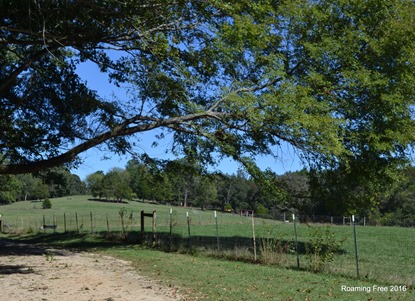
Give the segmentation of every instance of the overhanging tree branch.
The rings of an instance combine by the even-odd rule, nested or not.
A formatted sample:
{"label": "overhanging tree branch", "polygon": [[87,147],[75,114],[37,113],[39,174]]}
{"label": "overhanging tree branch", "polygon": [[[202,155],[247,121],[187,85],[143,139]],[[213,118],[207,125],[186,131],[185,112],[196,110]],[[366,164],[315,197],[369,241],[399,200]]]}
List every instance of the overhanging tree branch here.
{"label": "overhanging tree branch", "polygon": [[[31,173],[57,166],[73,161],[79,154],[89,149],[99,145],[116,137],[129,136],[134,134],[153,130],[153,129],[166,127],[178,129],[175,125],[185,124],[188,122],[201,119],[216,118],[217,113],[198,113],[166,119],[157,119],[139,116],[127,120],[123,123],[115,127],[111,130],[101,134],[82,143],[72,148],[68,151],[60,155],[43,160],[32,162],[26,162],[18,164],[14,164],[0,165],[0,174],[10,174]],[[153,120],[146,124],[131,126],[130,125],[139,120]]]}

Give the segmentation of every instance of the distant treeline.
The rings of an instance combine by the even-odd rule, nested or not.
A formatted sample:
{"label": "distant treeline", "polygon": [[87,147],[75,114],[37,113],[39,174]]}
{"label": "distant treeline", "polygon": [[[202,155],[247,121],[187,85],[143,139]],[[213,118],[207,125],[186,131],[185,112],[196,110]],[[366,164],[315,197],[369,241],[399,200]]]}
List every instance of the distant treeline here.
{"label": "distant treeline", "polygon": [[25,200],[33,200],[58,197],[73,195],[86,194],[87,192],[85,183],[76,175],[70,173],[70,171],[63,167],[57,167],[41,173],[33,174],[5,175],[0,175],[0,203],[5,204]]}
{"label": "distant treeline", "polygon": [[95,197],[111,200],[146,200],[175,205],[199,207],[203,209],[212,208],[228,211],[238,212],[243,209],[253,209],[258,215],[267,215],[275,209],[288,212],[294,211],[310,215],[341,215],[357,214],[363,216],[369,216],[380,224],[390,225],[399,224],[405,219],[405,225],[415,223],[415,168],[409,167],[402,172],[402,178],[389,187],[376,188],[376,183],[359,177],[346,177],[338,171],[312,171],[304,170],[278,175],[268,170],[260,177],[253,177],[239,169],[235,175],[218,172],[209,172],[199,164],[182,159],[170,161],[154,161],[144,157],[129,161],[124,169],[115,168],[107,173],[99,171],[89,175],[86,180],[87,189]]}
{"label": "distant treeline", "polygon": [[390,185],[378,187],[376,182],[366,178],[364,174],[355,176],[347,175],[343,172],[334,170],[304,170],[278,175],[268,170],[259,176],[253,178],[241,169],[234,174],[207,171],[201,164],[192,163],[184,159],[169,161],[156,161],[143,157],[128,162],[125,168],[115,168],[106,173],[99,171],[89,175],[84,183],[77,175],[72,174],[65,168],[61,167],[37,174],[7,175],[0,175],[0,203],[4,204],[24,200],[33,200],[83,194],[91,194],[95,197],[104,200],[120,201],[125,200],[143,200],[174,205],[199,207],[203,209],[215,209],[231,212],[238,212],[244,209],[255,210],[257,215],[270,216],[272,212],[296,212],[310,216],[315,215],[340,216],[355,214],[368,217],[383,225],[401,225],[408,226],[415,225],[415,167],[408,167],[402,171],[402,176]]}

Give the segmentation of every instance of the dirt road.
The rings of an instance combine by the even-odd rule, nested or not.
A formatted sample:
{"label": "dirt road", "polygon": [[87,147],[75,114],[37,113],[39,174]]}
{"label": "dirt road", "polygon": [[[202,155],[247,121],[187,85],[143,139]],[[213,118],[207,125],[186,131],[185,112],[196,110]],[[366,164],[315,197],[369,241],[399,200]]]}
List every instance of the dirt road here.
{"label": "dirt road", "polygon": [[133,269],[129,262],[124,261],[110,257],[88,253],[77,253],[64,250],[49,249],[45,247],[22,244],[0,239],[0,300],[13,301],[97,301],[168,301],[186,300],[176,293],[178,289],[162,287],[157,282],[141,276]]}

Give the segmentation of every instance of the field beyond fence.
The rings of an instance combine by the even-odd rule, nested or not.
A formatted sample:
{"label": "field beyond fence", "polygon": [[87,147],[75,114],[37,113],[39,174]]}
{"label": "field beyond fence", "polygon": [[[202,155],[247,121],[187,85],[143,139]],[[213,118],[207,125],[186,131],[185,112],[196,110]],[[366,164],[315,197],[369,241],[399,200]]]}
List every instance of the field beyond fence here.
{"label": "field beyond fence", "polygon": [[[275,220],[210,211],[202,211],[195,208],[172,207],[161,205],[132,202],[123,204],[89,201],[86,196],[52,199],[52,209],[41,209],[41,202],[20,202],[0,207],[2,231],[6,233],[47,233],[88,234],[121,239],[153,245],[166,251],[199,252],[212,256],[232,259],[307,270],[350,277],[359,277],[391,285],[410,287],[415,285],[415,228],[383,227],[370,226],[364,218],[356,219],[357,224],[355,228],[349,217],[336,219],[340,225],[334,224],[334,218],[325,224],[305,222],[301,216],[294,223],[291,215],[281,215]],[[142,233],[141,212],[145,212],[144,233]],[[151,216],[155,211],[155,221]]]}

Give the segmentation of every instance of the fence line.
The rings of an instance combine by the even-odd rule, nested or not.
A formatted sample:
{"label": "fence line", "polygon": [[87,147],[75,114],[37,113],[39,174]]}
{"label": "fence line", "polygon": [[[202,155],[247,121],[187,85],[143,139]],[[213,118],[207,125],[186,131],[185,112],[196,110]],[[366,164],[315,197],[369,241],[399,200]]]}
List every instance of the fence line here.
{"label": "fence line", "polygon": [[[332,273],[356,277],[355,250],[357,244],[359,248],[359,270],[361,275],[381,281],[414,285],[415,261],[413,254],[415,247],[415,228],[372,227],[367,217],[355,217],[355,226],[350,217],[309,217],[299,214],[296,220],[297,224],[295,229],[292,215],[281,214],[272,219],[263,219],[256,217],[214,212],[207,214],[190,209],[186,214],[171,209],[167,212],[158,211],[154,223],[149,219],[144,222],[145,237],[141,236],[141,211],[127,211],[116,214],[87,212],[83,213],[70,212],[46,214],[41,217],[24,217],[2,218],[0,224],[4,232],[76,233],[91,234],[119,234],[130,239],[145,240],[167,250],[189,249],[193,251],[202,250],[216,256],[221,256],[250,261],[254,260],[257,252],[259,261],[290,267],[310,268],[313,264],[308,253],[313,243],[313,229],[324,228],[332,232],[321,232],[319,239],[324,242],[323,249],[328,247],[331,242],[329,235],[333,234],[336,240],[342,243],[341,248],[335,252],[333,261],[324,263],[324,268]],[[356,230],[356,243],[354,243],[354,226]],[[158,233],[153,233],[156,227]],[[293,241],[297,236],[298,242]]]}

